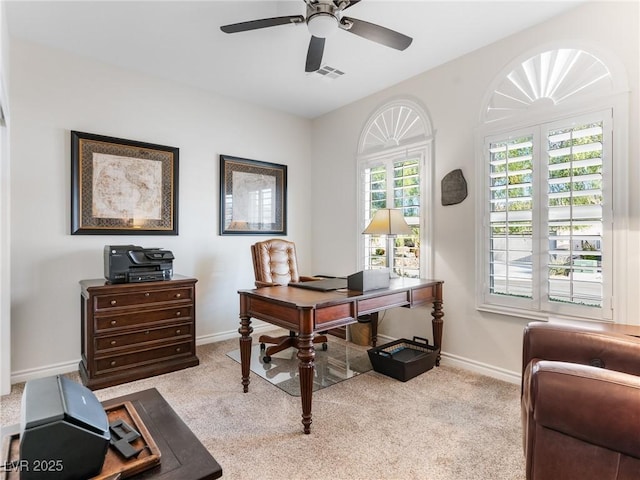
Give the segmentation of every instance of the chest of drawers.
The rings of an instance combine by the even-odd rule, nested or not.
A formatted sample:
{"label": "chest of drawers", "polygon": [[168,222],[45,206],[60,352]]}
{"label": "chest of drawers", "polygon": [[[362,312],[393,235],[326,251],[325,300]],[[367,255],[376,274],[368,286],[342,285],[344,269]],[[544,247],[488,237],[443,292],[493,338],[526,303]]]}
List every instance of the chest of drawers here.
{"label": "chest of drawers", "polygon": [[81,280],[81,360],[79,366],[81,380],[89,388],[96,389],[173,371],[199,364],[195,349],[195,279],[175,276],[173,280],[153,282],[120,284],[106,284],[104,280]]}

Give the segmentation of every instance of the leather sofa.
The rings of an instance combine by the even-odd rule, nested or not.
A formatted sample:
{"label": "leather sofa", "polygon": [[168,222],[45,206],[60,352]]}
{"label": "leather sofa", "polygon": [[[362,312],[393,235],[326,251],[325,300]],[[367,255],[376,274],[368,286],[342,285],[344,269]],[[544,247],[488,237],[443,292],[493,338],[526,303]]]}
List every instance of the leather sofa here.
{"label": "leather sofa", "polygon": [[585,325],[533,322],[525,328],[523,343],[523,371],[521,397],[521,414],[527,480],[640,480],[640,327],[601,324]]}

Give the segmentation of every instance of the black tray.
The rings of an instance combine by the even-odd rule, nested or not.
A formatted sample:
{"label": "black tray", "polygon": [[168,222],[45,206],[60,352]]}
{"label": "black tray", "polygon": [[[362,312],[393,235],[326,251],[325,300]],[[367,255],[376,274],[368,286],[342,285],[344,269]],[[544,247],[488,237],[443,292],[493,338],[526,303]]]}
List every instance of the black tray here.
{"label": "black tray", "polygon": [[392,377],[404,382],[431,369],[435,366],[439,352],[439,348],[429,345],[429,341],[424,338],[414,336],[413,340],[403,339],[397,340],[368,350],[369,359],[375,371]]}

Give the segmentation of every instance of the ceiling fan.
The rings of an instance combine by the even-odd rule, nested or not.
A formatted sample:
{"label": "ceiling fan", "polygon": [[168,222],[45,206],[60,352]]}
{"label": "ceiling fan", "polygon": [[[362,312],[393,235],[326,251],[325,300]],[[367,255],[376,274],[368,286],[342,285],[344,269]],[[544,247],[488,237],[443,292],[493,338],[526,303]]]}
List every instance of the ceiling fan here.
{"label": "ceiling fan", "polygon": [[325,43],[325,39],[335,31],[341,29],[375,42],[399,50],[404,50],[412,43],[412,38],[388,28],[351,17],[343,16],[343,11],[360,2],[360,0],[303,0],[306,5],[306,18],[302,15],[295,15],[267,18],[231,24],[220,27],[224,33],[235,33],[282,25],[306,23],[311,36],[306,61],[305,72],[316,72],[321,66]]}

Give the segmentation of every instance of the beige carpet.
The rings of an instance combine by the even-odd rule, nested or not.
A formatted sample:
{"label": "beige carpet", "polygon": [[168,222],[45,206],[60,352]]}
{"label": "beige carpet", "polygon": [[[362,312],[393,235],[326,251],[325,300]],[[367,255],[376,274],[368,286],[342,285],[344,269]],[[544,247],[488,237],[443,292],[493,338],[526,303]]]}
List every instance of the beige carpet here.
{"label": "beige carpet", "polygon": [[[323,479],[524,480],[524,471],[519,414],[519,386],[445,366],[438,367],[405,383],[372,371],[315,392],[313,398],[313,421],[311,435],[302,434],[300,398],[289,395],[253,373],[249,393],[242,394],[239,364],[226,355],[238,347],[237,339],[197,347],[201,365],[188,369],[94,392],[102,400],[155,386],[222,466],[224,479]],[[0,398],[2,426],[19,422],[23,384],[15,385],[11,394]]]}

